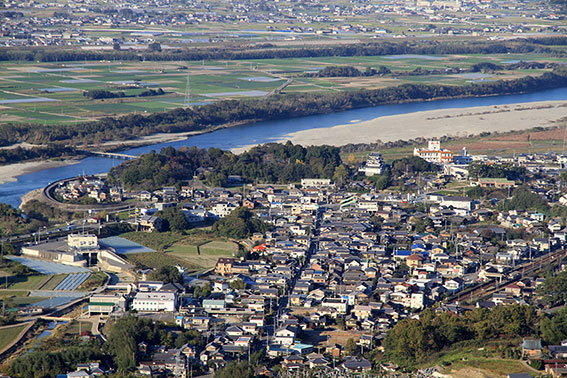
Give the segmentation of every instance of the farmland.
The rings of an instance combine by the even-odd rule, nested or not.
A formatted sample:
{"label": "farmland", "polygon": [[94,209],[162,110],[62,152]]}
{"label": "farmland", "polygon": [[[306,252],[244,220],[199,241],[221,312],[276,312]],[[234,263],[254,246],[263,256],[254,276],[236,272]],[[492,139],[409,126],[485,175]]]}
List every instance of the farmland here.
{"label": "farmland", "polygon": [[[448,69],[460,69],[467,70],[476,63],[487,62],[498,64],[507,64],[522,61],[532,61],[552,63],[565,62],[561,58],[535,54],[497,54],[493,55],[410,55],[331,57],[202,61],[194,62],[138,62],[126,61],[37,63],[33,62],[0,62],[0,122],[29,122],[45,124],[69,124],[123,114],[160,112],[189,105],[194,106],[222,100],[266,96],[291,79],[283,93],[314,92],[330,92],[381,88],[408,83],[463,85],[470,83],[523,77],[527,75],[538,75],[545,71],[541,69],[523,70],[505,70],[489,74],[443,73]],[[351,66],[361,69],[385,67],[395,72],[391,75],[362,77],[306,77],[305,73],[315,73],[326,67]],[[99,89],[116,93],[123,92],[125,97],[94,99],[84,96],[84,92]],[[440,74],[420,75],[407,75],[416,69],[437,70]],[[139,96],[148,90],[161,88],[166,94]]]}

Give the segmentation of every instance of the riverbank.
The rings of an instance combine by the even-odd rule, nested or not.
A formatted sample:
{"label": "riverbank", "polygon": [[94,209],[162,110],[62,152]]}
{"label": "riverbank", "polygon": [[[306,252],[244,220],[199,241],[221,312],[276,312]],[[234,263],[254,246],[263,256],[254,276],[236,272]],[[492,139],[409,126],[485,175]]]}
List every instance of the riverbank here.
{"label": "riverbank", "polygon": [[0,166],[0,185],[5,183],[17,181],[18,176],[53,168],[57,168],[65,166],[79,163],[80,160],[70,159],[65,160],[51,160],[33,161],[21,163],[18,163]]}
{"label": "riverbank", "polygon": [[[464,137],[479,134],[483,132],[498,132],[519,131],[539,127],[546,127],[557,126],[559,121],[567,117],[567,101],[543,101],[514,104],[422,111],[413,113],[385,116],[362,122],[354,121],[350,123],[327,128],[316,128],[288,134],[279,138],[276,142],[290,142],[306,146],[311,145],[328,145],[339,146],[352,143],[372,143],[378,141],[386,142],[413,139],[417,137],[430,138],[438,138],[444,136],[457,136]],[[233,153],[240,153],[253,147],[253,144],[233,149]]]}

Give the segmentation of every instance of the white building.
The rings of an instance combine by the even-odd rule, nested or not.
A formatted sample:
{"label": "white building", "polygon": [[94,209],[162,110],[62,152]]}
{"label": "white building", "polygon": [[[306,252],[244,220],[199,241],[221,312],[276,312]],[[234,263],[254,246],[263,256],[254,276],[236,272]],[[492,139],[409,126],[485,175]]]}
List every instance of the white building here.
{"label": "white building", "polygon": [[132,305],[132,309],[142,312],[152,312],[163,311],[172,312],[176,311],[177,303],[177,294],[172,292],[161,292],[138,292],[134,298]]}
{"label": "white building", "polygon": [[67,239],[67,243],[69,247],[78,250],[85,250],[98,249],[99,247],[98,243],[98,239],[96,235],[88,234],[69,234]]}
{"label": "white building", "polygon": [[237,206],[231,203],[218,203],[212,207],[210,213],[220,218],[223,218],[230,214]]}
{"label": "white building", "polygon": [[301,180],[301,186],[305,188],[308,187],[316,187],[314,188],[320,187],[324,187],[331,186],[331,180],[329,179],[321,179],[307,178]]}
{"label": "white building", "polygon": [[376,152],[372,152],[369,156],[364,166],[359,169],[359,172],[364,172],[366,176],[381,175],[384,171],[385,165],[381,154]]}
{"label": "white building", "polygon": [[449,163],[453,163],[453,153],[446,149],[441,149],[440,141],[436,140],[432,140],[428,142],[428,148],[414,148],[414,156],[417,156],[429,162],[441,164]]}

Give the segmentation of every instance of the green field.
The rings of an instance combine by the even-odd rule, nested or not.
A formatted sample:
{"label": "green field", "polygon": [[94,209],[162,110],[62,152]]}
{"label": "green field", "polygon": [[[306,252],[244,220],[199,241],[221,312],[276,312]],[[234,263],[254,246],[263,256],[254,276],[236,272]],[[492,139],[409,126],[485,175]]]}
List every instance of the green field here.
{"label": "green field", "polygon": [[190,263],[186,260],[173,255],[168,253],[154,252],[147,253],[129,254],[125,256],[129,263],[133,264],[137,266],[158,269],[165,266],[172,266],[179,265],[184,267],[188,269],[198,269],[199,267]]}
{"label": "green field", "polygon": [[16,290],[35,290],[40,288],[46,282],[50,279],[50,276],[42,275],[33,275],[31,276],[14,276],[9,278],[9,289]]}
{"label": "green field", "polygon": [[41,287],[42,290],[54,290],[57,285],[63,281],[67,276],[66,274],[59,274],[57,275],[53,275],[48,281],[44,283]]}
{"label": "green field", "polygon": [[106,274],[102,272],[97,272],[90,275],[87,280],[84,281],[78,288],[78,290],[90,290],[103,286],[106,281],[108,278]]}
{"label": "green field", "polygon": [[[372,89],[407,83],[438,83],[450,85],[464,85],[474,80],[454,74],[445,74],[425,76],[398,76],[394,75],[346,78],[325,78],[303,77],[304,72],[314,72],[328,66],[354,66],[362,70],[385,66],[397,72],[412,71],[417,68],[444,70],[448,68],[468,69],[471,65],[481,62],[505,63],[518,60],[548,62],[565,62],[565,59],[539,54],[496,54],[492,55],[460,55],[428,56],[369,56],[272,59],[256,59],[232,61],[170,62],[135,62],[129,61],[76,63],[0,62],[0,122],[33,122],[49,124],[62,124],[86,121],[103,117],[131,113],[159,112],[184,106],[187,91],[190,103],[203,104],[231,98],[262,97],[277,88],[289,78],[294,80],[283,93],[344,91],[363,88]],[[162,88],[167,94],[158,96],[92,100],[82,95],[84,90],[101,89],[117,92],[123,92],[128,96],[135,96],[150,88]],[[502,71],[482,79],[488,80],[513,78],[541,74],[542,70],[518,70],[514,71]],[[5,100],[23,100],[31,98],[44,98],[52,101],[1,103]]]}
{"label": "green field", "polygon": [[233,257],[239,249],[234,243],[226,241],[216,240],[199,246],[187,244],[176,244],[167,250],[168,254],[175,256],[189,262],[193,265],[205,268],[213,267],[216,263],[219,257]]}
{"label": "green field", "polygon": [[27,325],[23,324],[18,326],[8,327],[0,329],[0,350],[1,350],[11,343],[11,342],[15,340],[18,335],[22,332]]}

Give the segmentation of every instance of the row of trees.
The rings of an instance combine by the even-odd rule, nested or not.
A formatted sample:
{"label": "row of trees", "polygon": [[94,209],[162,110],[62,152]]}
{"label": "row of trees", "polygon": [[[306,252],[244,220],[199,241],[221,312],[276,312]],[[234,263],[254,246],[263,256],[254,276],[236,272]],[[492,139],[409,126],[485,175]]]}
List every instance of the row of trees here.
{"label": "row of trees", "polygon": [[567,37],[543,37],[541,38],[529,38],[506,41],[415,41],[376,41],[347,45],[308,46],[284,48],[278,48],[270,44],[262,44],[254,46],[239,44],[224,44],[213,47],[168,49],[162,51],[158,44],[153,44],[147,51],[143,52],[116,50],[101,51],[73,49],[54,49],[42,47],[34,48],[6,48],[0,49],[0,61],[14,60],[21,61],[53,62],[62,61],[109,60],[159,61],[202,60],[210,60],[225,59],[229,60],[291,58],[296,57],[351,56],[370,56],[408,54],[494,54],[517,53],[544,53],[558,55],[565,55],[563,51],[552,47],[567,45]]}
{"label": "row of trees", "polygon": [[[108,90],[100,89],[94,89],[83,92],[83,96],[92,99],[108,99],[130,97],[136,97],[137,96],[127,96],[124,92],[113,92]],[[165,93],[162,88],[156,89],[149,89],[144,91],[137,95],[139,97],[148,97],[153,96],[164,95]]]}
{"label": "row of trees", "polygon": [[330,66],[332,67],[327,67],[315,73],[308,73],[303,76],[310,77],[357,77],[368,76],[383,75],[391,73],[390,69],[384,66],[380,66],[378,70],[368,67],[363,71],[362,71],[355,67],[349,66]]}
{"label": "row of trees", "polygon": [[[58,157],[73,157],[78,155],[79,153],[75,148],[66,146],[50,144],[46,146],[40,146],[29,148],[25,148],[19,147],[7,149],[0,149],[0,164],[9,164],[26,160],[39,159],[43,160]],[[4,144],[11,144],[6,140],[0,140],[0,145]]]}

